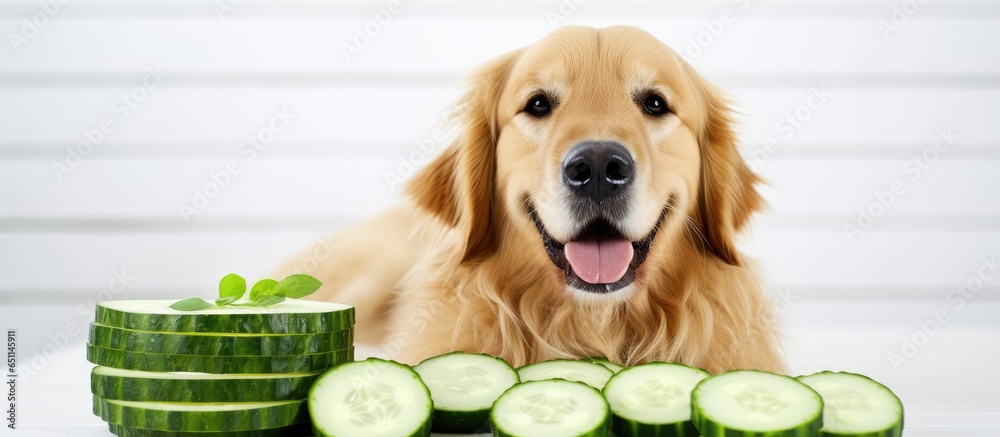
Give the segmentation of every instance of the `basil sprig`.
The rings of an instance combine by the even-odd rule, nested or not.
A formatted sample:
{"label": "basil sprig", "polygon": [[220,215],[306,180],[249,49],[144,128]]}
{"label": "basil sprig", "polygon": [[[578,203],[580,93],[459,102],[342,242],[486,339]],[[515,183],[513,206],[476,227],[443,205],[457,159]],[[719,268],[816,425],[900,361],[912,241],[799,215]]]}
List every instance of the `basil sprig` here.
{"label": "basil sprig", "polygon": [[219,284],[219,298],[215,300],[215,304],[201,298],[189,298],[174,303],[170,307],[179,311],[195,311],[207,309],[213,307],[238,306],[265,307],[277,304],[288,298],[301,298],[312,294],[322,286],[322,282],[309,275],[303,274],[293,274],[279,281],[271,279],[261,279],[251,287],[249,294],[249,302],[243,303],[235,303],[246,294],[247,284],[244,278],[234,273],[224,275]]}

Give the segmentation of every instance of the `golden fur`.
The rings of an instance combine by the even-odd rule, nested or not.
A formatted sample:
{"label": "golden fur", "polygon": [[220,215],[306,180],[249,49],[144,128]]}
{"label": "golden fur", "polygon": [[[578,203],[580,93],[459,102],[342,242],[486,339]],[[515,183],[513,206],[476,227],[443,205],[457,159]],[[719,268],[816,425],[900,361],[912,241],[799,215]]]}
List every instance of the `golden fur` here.
{"label": "golden fur", "polygon": [[[547,359],[605,356],[626,366],[656,360],[681,362],[714,372],[742,368],[782,371],[771,310],[749,261],[737,251],[734,238],[763,203],[754,186],[759,181],[740,158],[727,100],[670,49],[643,31],[626,27],[600,29],[568,26],[529,47],[499,57],[474,75],[461,108],[463,128],[456,142],[413,178],[406,203],[341,236],[332,256],[310,272],[326,283],[316,297],[357,305],[357,339],[380,344],[392,358],[409,363],[456,349],[499,356],[516,366]],[[558,209],[561,196],[554,173],[567,149],[579,140],[611,138],[629,146],[640,172],[638,203],[628,225],[640,233],[658,228],[647,259],[636,272],[636,283],[612,297],[589,297],[568,290],[561,270],[550,261],[524,202],[536,203],[540,217],[555,234],[568,225]],[[628,89],[647,85],[663,91],[675,115],[654,121],[637,109]],[[538,122],[518,113],[532,92],[548,88],[562,96],[550,119]],[[660,223],[654,220],[661,205],[670,211]],[[304,270],[299,258],[287,269]]]}

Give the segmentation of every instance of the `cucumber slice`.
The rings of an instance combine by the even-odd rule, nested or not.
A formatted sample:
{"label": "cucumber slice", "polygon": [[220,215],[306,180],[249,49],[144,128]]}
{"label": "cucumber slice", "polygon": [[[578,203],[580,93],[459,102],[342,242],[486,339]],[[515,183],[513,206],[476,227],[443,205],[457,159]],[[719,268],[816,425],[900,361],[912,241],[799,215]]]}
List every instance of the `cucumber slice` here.
{"label": "cucumber slice", "polygon": [[584,361],[561,359],[554,359],[517,368],[521,381],[531,381],[553,379],[564,379],[570,381],[582,382],[599,390],[603,389],[608,379],[615,374],[605,366],[588,361]]}
{"label": "cucumber slice", "polygon": [[354,348],[343,349],[328,353],[288,356],[244,356],[222,357],[195,355],[153,354],[104,348],[87,344],[87,359],[94,364],[121,369],[154,372],[193,372],[223,374],[244,374],[313,372],[322,371],[331,366],[347,361],[353,360]]}
{"label": "cucumber slice", "polygon": [[883,385],[865,376],[846,372],[820,372],[812,375],[798,377],[799,380],[812,388],[820,394],[824,402],[823,426],[819,433],[821,437],[831,436],[876,437],[898,437],[902,435],[904,414],[902,403],[892,391]]}
{"label": "cucumber slice", "polygon": [[124,300],[100,302],[97,306],[95,323],[107,326],[137,330],[159,332],[202,332],[262,334],[267,333],[306,334],[341,331],[352,328],[355,320],[355,312],[353,306],[337,303],[291,299],[287,299],[281,303],[266,307],[218,307],[197,311],[178,311],[169,307],[177,300]]}
{"label": "cucumber slice", "polygon": [[428,437],[430,433],[433,410],[433,402],[429,391],[416,372],[408,366],[396,362],[370,358],[363,361],[345,363],[332,368],[318,378],[309,393],[308,404],[315,434],[319,437]]}
{"label": "cucumber slice", "polygon": [[321,372],[270,374],[216,374],[173,372],[151,372],[127,370],[98,366],[93,369],[91,375],[91,388],[94,395],[107,399],[116,400],[165,402],[268,402],[288,400],[301,400],[307,398],[309,389]]}
{"label": "cucumber slice", "polygon": [[515,384],[520,382],[518,372],[506,362],[501,359],[487,355],[453,352],[428,359],[415,366],[415,370],[430,390],[434,406],[434,414],[432,431],[450,433],[488,432],[490,409],[494,401],[505,391]]}
{"label": "cucumber slice", "polygon": [[609,435],[611,421],[608,403],[598,390],[586,384],[558,379],[525,382],[515,385],[498,398],[494,404],[490,416],[495,436],[506,437],[605,437]]}
{"label": "cucumber slice", "polygon": [[588,361],[593,363],[600,364],[612,371],[612,372],[617,373],[626,368],[624,366],[620,365],[605,358],[599,357],[591,357],[589,358],[584,358],[583,361]]}
{"label": "cucumber slice", "polygon": [[800,437],[815,436],[822,424],[823,402],[819,395],[806,385],[793,378],[760,371],[740,370],[727,372],[701,381],[692,392],[692,421],[703,437],[726,437],[735,435],[777,437]]}
{"label": "cucumber slice", "polygon": [[606,385],[603,392],[610,405],[612,413],[612,427],[617,437],[648,437],[659,436],[686,437],[699,435],[691,421],[691,392],[699,382],[712,376],[705,371],[679,364],[655,362],[624,369],[611,378]]}
{"label": "cucumber slice", "polygon": [[109,431],[113,434],[120,437],[299,437],[312,434],[309,424],[301,424],[278,428],[256,430],[250,431],[212,432],[181,432],[152,430],[126,427],[114,424],[109,424]]}
{"label": "cucumber slice", "polygon": [[259,403],[170,403],[123,401],[104,399],[94,396],[93,413],[110,424],[120,425],[124,427],[152,430],[184,432],[219,432],[248,431],[284,427],[309,422],[308,412],[305,400]]}
{"label": "cucumber slice", "polygon": [[91,323],[89,341],[93,345],[107,348],[148,353],[224,356],[277,356],[298,355],[329,352],[347,348],[353,345],[353,329],[312,334],[265,334],[173,333],[130,330]]}

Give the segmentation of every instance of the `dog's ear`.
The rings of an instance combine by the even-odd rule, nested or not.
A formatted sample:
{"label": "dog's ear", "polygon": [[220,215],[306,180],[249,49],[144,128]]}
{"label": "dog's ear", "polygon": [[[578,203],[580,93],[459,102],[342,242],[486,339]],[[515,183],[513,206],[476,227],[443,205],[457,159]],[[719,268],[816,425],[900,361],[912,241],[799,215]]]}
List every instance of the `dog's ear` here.
{"label": "dog's ear", "polygon": [[698,137],[701,154],[701,183],[699,199],[699,210],[701,226],[710,249],[727,263],[736,266],[742,265],[742,258],[735,245],[736,237],[753,213],[763,208],[764,203],[755,186],[762,180],[749,168],[738,150],[738,141],[734,128],[733,114],[727,99],[721,92],[689,67],[706,110]]}
{"label": "dog's ear", "polygon": [[408,188],[408,193],[414,200],[417,206],[433,214],[465,235],[466,240],[463,261],[473,260],[491,253],[496,247],[496,226],[493,208],[494,187],[496,160],[496,145],[499,134],[497,123],[497,106],[509,73],[520,52],[516,51],[497,58],[481,69],[469,80],[468,91],[460,103],[458,117],[462,127],[455,142],[430,164],[415,175]]}

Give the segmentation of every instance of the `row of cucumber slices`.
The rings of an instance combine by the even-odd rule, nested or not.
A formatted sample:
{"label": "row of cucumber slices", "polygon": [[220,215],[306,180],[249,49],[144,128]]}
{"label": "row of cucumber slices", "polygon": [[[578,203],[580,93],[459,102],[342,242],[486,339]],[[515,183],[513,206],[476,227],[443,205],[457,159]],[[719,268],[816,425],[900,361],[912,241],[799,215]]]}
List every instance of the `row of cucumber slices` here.
{"label": "row of cucumber slices", "polygon": [[500,359],[480,354],[452,353],[429,359],[414,367],[378,359],[341,363],[322,373],[251,375],[164,374],[97,367],[93,371],[94,410],[119,436],[222,436],[305,436],[309,421],[317,437],[390,437],[429,436],[431,431],[449,433],[493,432],[497,436],[521,437],[684,436],[851,436],[884,437],[902,435],[902,405],[889,389],[861,375],[824,372],[795,379],[759,371],[732,371],[714,377],[701,370],[677,364],[656,362],[622,369],[617,373],[596,361],[552,360],[515,369]]}
{"label": "row of cucumber slices", "polygon": [[603,360],[552,360],[515,369],[503,361],[492,356],[457,352],[429,359],[412,368],[395,362],[376,359],[341,364],[321,375],[311,389],[308,403],[313,427],[318,437],[394,437],[427,436],[431,432],[487,432],[506,437],[604,437],[702,436],[793,437],[824,436],[899,437],[903,431],[903,411],[899,399],[885,386],[858,374],[826,372],[795,378],[757,371],[732,371],[716,376],[684,365],[658,362],[625,368]]}

